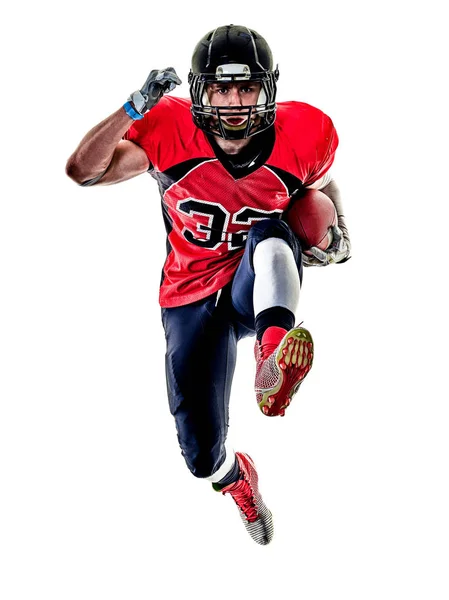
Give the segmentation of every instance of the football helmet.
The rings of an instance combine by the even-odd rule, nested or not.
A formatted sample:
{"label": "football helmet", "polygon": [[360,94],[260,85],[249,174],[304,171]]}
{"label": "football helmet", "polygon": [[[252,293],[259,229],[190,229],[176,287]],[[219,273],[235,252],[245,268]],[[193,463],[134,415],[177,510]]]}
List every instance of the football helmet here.
{"label": "football helmet", "polygon": [[[229,25],[216,28],[205,35],[196,46],[192,58],[192,66],[188,78],[192,103],[191,110],[195,124],[204,131],[225,139],[240,139],[252,136],[265,130],[274,123],[276,110],[275,98],[276,94],[276,85],[279,75],[278,67],[273,70],[272,53],[265,39],[253,30],[243,26]],[[207,92],[207,85],[213,83],[231,83],[244,81],[259,82],[261,86],[257,104],[248,106],[211,106]],[[236,131],[226,127],[222,117],[237,116],[247,116],[246,127]]]}

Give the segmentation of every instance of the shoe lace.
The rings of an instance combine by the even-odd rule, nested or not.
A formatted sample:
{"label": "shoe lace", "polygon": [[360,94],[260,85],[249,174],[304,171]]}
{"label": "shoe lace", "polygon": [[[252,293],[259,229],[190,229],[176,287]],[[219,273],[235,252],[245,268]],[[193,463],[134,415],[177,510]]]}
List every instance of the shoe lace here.
{"label": "shoe lace", "polygon": [[236,481],[235,488],[229,491],[232,496],[239,507],[246,517],[249,522],[253,522],[258,518],[258,514],[254,498],[251,487],[248,481],[244,479]]}

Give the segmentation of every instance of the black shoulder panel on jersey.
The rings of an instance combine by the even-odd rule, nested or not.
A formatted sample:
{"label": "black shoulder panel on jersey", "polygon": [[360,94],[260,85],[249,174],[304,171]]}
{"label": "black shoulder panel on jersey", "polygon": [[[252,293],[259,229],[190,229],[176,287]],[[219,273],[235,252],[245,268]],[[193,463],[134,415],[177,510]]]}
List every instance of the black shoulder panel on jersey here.
{"label": "black shoulder panel on jersey", "polygon": [[306,188],[301,180],[290,173],[279,168],[266,164],[266,167],[273,171],[282,181],[287,188],[290,197],[290,201],[289,208],[294,200],[299,196],[300,196],[304,193]]}
{"label": "black shoulder panel on jersey", "polygon": [[181,179],[191,170],[200,164],[211,160],[211,157],[190,159],[181,163],[176,164],[163,172],[159,172],[153,169],[154,170],[149,171],[152,177],[157,180],[159,186],[160,192],[162,196],[169,187]]}

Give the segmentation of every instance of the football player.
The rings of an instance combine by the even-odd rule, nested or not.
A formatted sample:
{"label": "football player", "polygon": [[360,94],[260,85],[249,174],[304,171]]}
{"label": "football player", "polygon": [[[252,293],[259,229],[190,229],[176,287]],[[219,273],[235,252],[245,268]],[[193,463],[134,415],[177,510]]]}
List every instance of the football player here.
{"label": "football player", "polygon": [[[190,100],[164,95],[182,83],[173,68],[151,71],[142,88],[131,94],[125,105],[88,132],[67,163],[67,174],[82,186],[113,184],[147,172],[158,182],[167,234],[167,253],[160,290],[160,302],[167,346],[166,371],[169,406],[175,421],[182,454],[192,474],[212,482],[213,488],[231,496],[251,537],[259,544],[269,544],[273,535],[273,519],[259,492],[257,472],[251,457],[227,447],[228,409],[238,340],[255,334],[256,377],[255,390],[258,406],[266,416],[282,416],[311,367],[313,359],[313,341],[308,330],[294,325],[304,264],[320,266],[349,259],[350,245],[338,188],[328,173],[339,141],[331,119],[315,107],[299,102],[276,103],[276,83],[280,72],[273,65],[272,53],[264,37],[246,27],[231,25],[216,28],[203,37],[194,50],[189,78]],[[335,203],[339,220],[329,250],[312,249],[312,256],[302,255],[300,243],[282,217],[291,202],[307,187],[322,189]]]}

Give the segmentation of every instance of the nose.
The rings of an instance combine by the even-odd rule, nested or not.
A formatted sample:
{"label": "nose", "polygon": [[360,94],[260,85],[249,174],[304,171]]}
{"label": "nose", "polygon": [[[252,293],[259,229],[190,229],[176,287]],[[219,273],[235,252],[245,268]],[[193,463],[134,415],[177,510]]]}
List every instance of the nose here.
{"label": "nose", "polygon": [[240,95],[240,90],[238,86],[232,86],[229,90],[228,101],[229,99],[229,106],[241,106],[242,104],[241,98]]}

